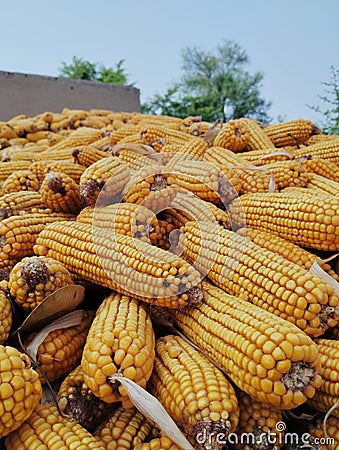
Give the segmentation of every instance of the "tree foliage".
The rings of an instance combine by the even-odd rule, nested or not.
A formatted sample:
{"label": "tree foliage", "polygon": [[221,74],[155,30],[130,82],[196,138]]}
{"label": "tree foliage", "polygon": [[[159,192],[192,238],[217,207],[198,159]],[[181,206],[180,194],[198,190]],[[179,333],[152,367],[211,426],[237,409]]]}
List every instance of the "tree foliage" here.
{"label": "tree foliage", "polygon": [[85,80],[98,81],[122,85],[128,85],[128,76],[123,66],[124,60],[119,60],[115,67],[105,67],[104,65],[90,62],[78,57],[73,56],[71,64],[67,64],[62,61],[62,66],[59,70],[59,76],[64,78]]}
{"label": "tree foliage", "polygon": [[246,116],[265,122],[271,121],[267,113],[271,104],[262,98],[260,91],[263,75],[260,71],[252,74],[246,70],[249,60],[247,53],[236,43],[230,40],[226,40],[213,51],[208,51],[193,47],[187,47],[182,52],[182,69],[183,73],[181,79],[170,87],[163,95],[157,94],[148,102],[143,105],[142,111],[146,113],[155,113],[183,117],[191,115],[202,116],[203,120],[210,121],[221,119],[225,121]]}
{"label": "tree foliage", "polygon": [[326,105],[324,110],[319,107],[315,107],[311,106],[310,108],[319,113],[323,116],[321,126],[323,132],[329,134],[339,134],[339,70],[332,66],[330,68],[330,81],[321,83],[325,86],[324,90],[324,94],[318,96],[322,102]]}

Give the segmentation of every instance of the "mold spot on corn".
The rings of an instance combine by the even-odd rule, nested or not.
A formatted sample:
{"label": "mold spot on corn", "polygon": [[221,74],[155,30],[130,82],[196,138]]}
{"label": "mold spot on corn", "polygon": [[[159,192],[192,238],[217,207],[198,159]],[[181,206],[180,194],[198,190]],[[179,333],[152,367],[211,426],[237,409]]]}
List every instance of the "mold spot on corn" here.
{"label": "mold spot on corn", "polygon": [[21,271],[21,276],[24,282],[28,285],[30,289],[34,290],[38,284],[42,283],[43,284],[47,282],[49,275],[47,266],[44,261],[36,259],[32,259],[23,264]]}

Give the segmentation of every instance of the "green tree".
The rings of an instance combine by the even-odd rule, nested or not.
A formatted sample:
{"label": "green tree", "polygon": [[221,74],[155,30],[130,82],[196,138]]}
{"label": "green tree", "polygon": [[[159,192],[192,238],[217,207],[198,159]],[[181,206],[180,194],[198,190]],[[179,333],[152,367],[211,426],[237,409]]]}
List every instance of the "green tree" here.
{"label": "green tree", "polygon": [[183,74],[180,80],[168,89],[163,95],[157,94],[142,106],[142,111],[146,113],[153,113],[171,115],[182,117],[193,115],[202,116],[203,120],[212,121],[219,119],[225,121],[246,116],[260,121],[267,122],[271,120],[267,114],[271,104],[262,98],[260,91],[263,75],[260,71],[252,74],[245,69],[250,62],[247,54],[236,42],[227,39],[213,51],[208,51],[193,47],[187,47],[182,52],[182,68]]}
{"label": "green tree", "polygon": [[128,76],[123,66],[124,60],[119,60],[114,68],[110,67],[105,67],[104,65],[90,62],[78,57],[73,56],[71,65],[63,62],[58,75],[65,78],[86,80],[99,81],[108,83],[112,83],[120,85],[128,85]]}
{"label": "green tree", "polygon": [[318,96],[322,102],[326,105],[325,110],[319,107],[308,106],[313,110],[322,115],[321,123],[320,125],[324,133],[331,134],[339,134],[339,70],[332,66],[330,68],[330,81],[321,83],[325,86],[324,90],[324,94]]}

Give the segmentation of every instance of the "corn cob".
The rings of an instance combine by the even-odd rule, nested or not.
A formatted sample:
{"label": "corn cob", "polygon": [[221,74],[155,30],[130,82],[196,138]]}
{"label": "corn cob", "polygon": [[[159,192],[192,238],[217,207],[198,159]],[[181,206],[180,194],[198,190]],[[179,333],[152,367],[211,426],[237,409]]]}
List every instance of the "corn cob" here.
{"label": "corn cob", "polygon": [[338,314],[335,309],[339,304],[339,298],[329,284],[301,267],[294,264],[279,255],[257,245],[248,239],[238,235],[217,225],[202,223],[189,222],[181,229],[183,233],[179,237],[178,249],[183,252],[183,256],[191,261],[199,271],[207,275],[216,285],[230,293],[241,297],[259,307],[295,324],[308,335],[315,337],[325,332],[328,327],[336,325],[338,318]]}
{"label": "corn cob", "polygon": [[282,149],[275,148],[275,150],[269,149],[263,149],[248,151],[241,153],[241,157],[255,166],[259,166],[268,164],[268,163],[280,161],[285,161],[293,158],[294,153],[295,149],[294,147],[286,147]]}
{"label": "corn cob", "polygon": [[168,335],[157,339],[155,347],[156,353],[153,372],[149,382],[150,392],[161,402],[170,415],[197,449],[204,448],[198,440],[199,435],[206,433],[208,438],[215,449],[220,448],[214,440],[216,434],[220,433],[225,438],[236,430],[239,414],[239,409],[234,389],[223,373],[202,354],[190,344],[180,337],[172,335]]}
{"label": "corn cob", "polygon": [[45,208],[45,204],[43,201],[40,193],[36,191],[22,191],[17,192],[13,192],[4,194],[0,197],[0,220],[7,218],[14,215],[18,215],[23,212],[26,213],[30,213],[34,208],[41,209]]}
{"label": "corn cob", "polygon": [[106,450],[103,444],[98,438],[91,435],[88,431],[75,421],[70,421],[63,417],[58,411],[57,407],[48,403],[44,403],[36,406],[29,418],[15,431],[10,434],[6,439],[5,444],[7,449],[26,450],[40,449],[49,450],[54,450],[58,449],[67,450]]}
{"label": "corn cob", "polygon": [[320,363],[316,345],[305,333],[291,323],[242,299],[231,296],[220,289],[203,281],[204,301],[195,308],[189,308],[184,311],[176,311],[172,313],[175,322],[192,342],[200,347],[228,376],[237,386],[258,401],[271,404],[282,409],[291,409],[305,402],[309,398],[313,397],[317,389],[321,384],[321,377],[318,372]]}
{"label": "corn cob", "polygon": [[181,145],[179,151],[171,157],[170,161],[167,163],[170,168],[176,169],[176,164],[182,161],[186,160],[190,161],[200,159],[204,154],[208,148],[207,144],[202,138],[198,137],[192,137],[191,139]]}
{"label": "corn cob", "polygon": [[99,437],[107,450],[126,450],[135,449],[135,446],[144,442],[148,437],[153,427],[152,423],[147,420],[135,407],[129,409],[119,406],[114,412],[111,417],[99,426],[95,432],[94,435]]}
{"label": "corn cob", "polygon": [[80,192],[84,205],[89,206],[94,206],[100,194],[100,204],[106,204],[113,203],[120,200],[119,194],[120,195],[127,181],[129,180],[130,172],[128,165],[117,157],[110,156],[101,159],[85,169],[80,179]]}
{"label": "corn cob", "polygon": [[40,160],[42,159],[38,151],[32,151],[31,149],[15,148],[16,149],[9,148],[4,151],[1,155],[1,160],[4,162],[23,161],[27,161],[32,162],[36,160]]}
{"label": "corn cob", "polygon": [[329,135],[321,133],[320,134],[316,134],[311,136],[305,144],[308,145],[312,145],[317,143],[326,141],[330,140],[334,140],[338,138],[338,135]]}
{"label": "corn cob", "polygon": [[[41,398],[42,394],[42,389],[38,373],[31,368],[31,364],[28,357],[13,347],[0,345],[0,437],[6,436],[11,432],[16,429],[29,417]],[[18,447],[6,447],[14,449]]]}
{"label": "corn cob", "polygon": [[129,164],[129,169],[132,171],[142,170],[145,166],[153,165],[160,160],[161,162],[163,157],[153,149],[153,147],[142,144],[135,144],[120,144],[113,146],[110,150],[113,156],[117,156],[123,161]]}
{"label": "corn cob", "polygon": [[173,167],[170,162],[166,167],[170,177],[170,182],[173,186],[177,186],[180,190],[182,189],[190,191],[201,199],[215,204],[221,206],[230,203],[237,195],[237,191],[240,187],[239,179],[230,170],[223,172],[216,166],[203,160],[178,160]]}
{"label": "corn cob", "polygon": [[97,312],[88,334],[82,356],[81,363],[85,383],[96,396],[108,403],[122,401],[123,406],[131,407],[130,400],[123,386],[111,377],[119,371],[126,377],[145,388],[152,371],[155,357],[154,346],[155,339],[151,320],[145,305],[139,301],[114,292],[104,299]]}
{"label": "corn cob", "polygon": [[158,438],[154,438],[147,442],[140,444],[135,445],[133,448],[135,450],[180,450],[182,449],[172,442],[169,438],[165,436],[162,436]]}
{"label": "corn cob", "polygon": [[339,182],[339,166],[334,163],[328,160],[315,157],[306,158],[300,158],[307,171],[313,173],[317,174],[334,181]]}
{"label": "corn cob", "polygon": [[204,222],[212,222],[217,223],[223,227],[229,229],[231,228],[231,222],[230,217],[227,211],[217,207],[217,206],[212,203],[201,200],[198,201],[192,192],[178,192],[170,208],[166,209],[160,214],[160,217],[166,220],[170,220],[174,224],[175,228],[179,228],[189,221]]}
{"label": "corn cob", "polygon": [[317,127],[309,120],[299,119],[288,121],[271,125],[265,126],[263,130],[267,135],[276,147],[285,147],[291,145],[299,145],[304,143],[309,140],[311,136],[320,134],[321,130]]}
{"label": "corn cob", "polygon": [[77,183],[79,183],[81,176],[86,168],[87,167],[75,163],[71,161],[38,161],[33,163],[29,166],[29,170],[31,170],[35,174],[39,181],[41,183],[49,171],[59,171],[64,173],[69,176]]}
{"label": "corn cob", "polygon": [[[316,450],[338,450],[339,434],[339,418],[331,416],[327,420],[325,426],[326,432],[325,436],[324,429],[324,418],[320,417],[316,418],[314,422],[309,424],[307,431],[311,435],[306,443],[312,445],[308,448]],[[302,446],[305,448],[305,445]]]}
{"label": "corn cob", "polygon": [[119,203],[105,206],[89,207],[84,208],[78,215],[76,221],[84,223],[91,224],[93,228],[97,227],[101,228],[105,228],[114,232],[125,235],[148,241],[153,233],[158,233],[159,224],[157,219],[153,212],[141,205],[130,203]]}
{"label": "corn cob", "polygon": [[5,124],[7,125],[3,125],[0,130],[0,136],[1,138],[10,139],[18,137],[17,133],[14,130],[12,126]]}
{"label": "corn cob", "polygon": [[11,161],[9,162],[0,162],[0,183],[3,183],[12,173],[16,171],[27,170],[31,163],[30,161]]}
{"label": "corn cob", "polygon": [[10,146],[15,147],[14,150],[18,150],[18,147],[24,147],[29,141],[24,137],[16,137],[18,138],[13,138],[9,140],[9,142]]}
{"label": "corn cob", "polygon": [[252,119],[248,118],[241,118],[237,120],[239,121],[239,125],[247,126],[248,130],[248,136],[246,146],[246,150],[270,149],[275,150],[275,145],[266,133],[263,128],[262,124]]}
{"label": "corn cob", "polygon": [[40,192],[45,205],[53,212],[63,212],[67,213],[78,214],[82,206],[82,201],[78,184],[69,176],[64,173],[60,172],[49,171],[46,175],[41,185]]}
{"label": "corn cob", "polygon": [[0,345],[5,343],[9,336],[13,320],[11,303],[8,297],[8,281],[4,279],[0,281]]}
{"label": "corn cob", "polygon": [[226,148],[235,152],[238,152],[244,149],[247,145],[249,141],[250,134],[250,130],[246,123],[240,120],[231,120],[224,124],[219,132],[215,138],[213,142],[213,146],[221,147]]}
{"label": "corn cob", "polygon": [[160,125],[151,125],[142,126],[140,130],[141,142],[146,143],[151,142],[156,139],[161,139],[166,140],[167,143],[171,141],[176,142],[180,141],[180,142],[184,143],[192,139],[192,136],[184,132],[179,131],[175,129],[171,129],[166,126]]}
{"label": "corn cob", "polygon": [[194,212],[194,216],[189,212],[172,208],[168,208],[161,212],[158,216],[158,222],[167,222],[173,226],[170,232],[174,230],[178,230],[188,222],[195,220],[199,223],[202,221],[209,221],[209,220],[213,223],[214,219],[219,225],[226,227],[224,228],[230,229],[230,223],[229,218],[226,212],[216,207],[215,206],[217,214],[220,210],[220,218],[218,219],[213,215],[213,211],[209,208],[212,213],[212,215],[209,219],[205,214],[210,210],[206,210],[207,206]]}
{"label": "corn cob", "polygon": [[109,232],[109,230],[96,229],[93,236],[91,225],[73,221],[69,221],[45,227],[37,239],[37,244],[34,249],[36,254],[42,256],[48,256],[61,261],[70,272],[89,281],[154,304],[176,308],[200,301],[202,293],[198,286],[201,275],[184,260],[138,239]]}
{"label": "corn cob", "polygon": [[116,405],[104,402],[94,395],[90,390],[84,381],[83,371],[80,363],[75,369],[70,372],[62,382],[58,391],[56,399],[57,399],[58,406],[62,413],[73,419],[87,430],[93,433],[97,427],[111,415]]}
{"label": "corn cob", "polygon": [[2,185],[2,189],[3,193],[7,193],[23,191],[39,191],[39,182],[37,178],[34,173],[29,170],[18,170],[9,175]]}
{"label": "corn cob", "polygon": [[253,228],[258,228],[272,232],[296,244],[306,247],[328,251],[335,251],[339,250],[338,215],[339,199],[331,196],[318,196],[304,189],[293,188],[276,193],[268,193],[246,194],[232,202],[229,209],[233,223],[240,226],[246,225]]}
{"label": "corn cob", "polygon": [[[315,396],[308,402],[315,408],[321,411],[326,412],[339,401],[339,341],[329,339],[319,338],[314,340],[317,346],[321,363],[321,368],[319,372],[322,378],[322,383],[316,392]],[[332,413],[335,416],[339,418],[339,411],[337,407]]]}
{"label": "corn cob", "polygon": [[270,172],[274,177],[276,190],[279,191],[287,187],[293,186],[300,187],[305,187],[309,181],[310,177],[305,166],[301,163],[292,159],[287,161],[283,161],[268,163],[263,167]]}
{"label": "corn cob", "polygon": [[56,153],[61,150],[69,149],[73,149],[79,146],[84,145],[89,145],[102,137],[103,131],[87,127],[80,127],[71,133],[67,138],[63,140],[51,147],[45,152],[47,157],[49,153]]}
{"label": "corn cob", "polygon": [[283,432],[279,431],[279,424],[283,422],[282,411],[269,404],[258,401],[239,389],[236,392],[240,412],[238,425],[236,432],[238,438],[234,447],[235,450],[258,450],[261,448],[273,448],[276,450],[280,450],[283,443]]}
{"label": "corn cob", "polygon": [[148,208],[152,211],[156,213],[167,207],[169,207],[175,197],[177,189],[170,185],[175,183],[172,174],[167,172],[165,168],[154,163],[153,165],[147,166],[138,171],[134,172],[124,189],[123,194],[123,201],[131,203],[140,204]]}
{"label": "corn cob", "polygon": [[235,154],[229,150],[219,147],[212,146],[204,153],[204,159],[209,162],[218,166],[222,172],[225,171],[226,177],[230,170],[233,172],[234,176],[240,178],[240,188],[239,193],[241,194],[249,192],[267,192],[269,189],[270,176],[268,171],[263,171],[262,169],[254,170],[252,164],[245,159],[241,154]]}
{"label": "corn cob", "polygon": [[26,135],[26,139],[31,142],[39,142],[44,139],[47,139],[49,134],[49,131],[47,130],[38,130],[40,131],[36,131],[33,133],[27,133]]}
{"label": "corn cob", "polygon": [[292,262],[309,270],[316,261],[318,261],[319,266],[335,279],[339,280],[339,276],[334,271],[329,264],[321,262],[318,256],[281,237],[278,235],[268,231],[246,227],[238,230],[237,233],[250,239],[259,246],[267,249],[282,256],[286,259]]}
{"label": "corn cob", "polygon": [[74,149],[72,152],[72,156],[74,157],[74,161],[78,164],[79,164],[85,167],[89,167],[92,164],[103,158],[108,156],[106,152],[98,149],[93,145],[85,145]]}
{"label": "corn cob", "polygon": [[339,164],[339,136],[335,139],[326,140],[318,143],[303,147],[299,149],[295,150],[294,154],[295,158],[298,158],[306,156],[316,157],[328,160],[336,164]]}
{"label": "corn cob", "polygon": [[24,136],[28,133],[32,133],[36,131],[36,124],[34,118],[30,117],[21,117],[23,118],[13,119],[8,122],[12,127],[15,133],[19,136]]}
{"label": "corn cob", "polygon": [[111,133],[110,138],[110,143],[111,145],[115,145],[124,138],[133,134],[135,134],[140,132],[141,126],[136,124],[137,125],[128,124],[116,130]]}
{"label": "corn cob", "polygon": [[8,286],[11,294],[16,303],[20,305],[26,312],[32,311],[37,305],[43,301],[45,297],[53,292],[57,289],[63,286],[73,284],[72,276],[66,268],[59,262],[50,258],[44,257],[31,256],[24,258],[14,266],[10,273]]}
{"label": "corn cob", "polygon": [[203,121],[199,121],[197,122],[193,122],[188,126],[179,128],[179,131],[184,131],[194,136],[199,136],[203,138],[206,132],[208,132],[213,126],[213,124],[209,122]]}
{"label": "corn cob", "polygon": [[24,257],[33,255],[33,247],[37,237],[47,224],[56,221],[65,220],[72,216],[62,213],[51,213],[49,212],[33,213],[34,212],[23,215],[18,215],[9,217],[0,222],[0,268],[12,267]]}
{"label": "corn cob", "polygon": [[339,182],[334,181],[325,177],[321,175],[315,174],[311,174],[311,175],[306,185],[306,187],[308,187],[320,189],[330,195],[335,196],[339,196]]}
{"label": "corn cob", "polygon": [[174,231],[176,227],[172,222],[165,217],[164,219],[158,218],[158,225],[155,229],[153,233],[150,234],[150,240],[151,244],[163,249],[167,250],[171,250],[171,238],[170,238],[172,231]]}
{"label": "corn cob", "polygon": [[[81,321],[78,325],[71,326],[66,328],[61,328],[50,332],[43,342],[38,347],[35,359],[40,370],[42,370],[49,382],[53,382],[68,374],[71,371],[80,363],[84,346],[88,332],[95,314],[94,311],[83,311]],[[33,332],[28,335],[24,342],[27,351],[34,338],[39,333]],[[41,375],[41,383],[44,384],[45,380]]]}

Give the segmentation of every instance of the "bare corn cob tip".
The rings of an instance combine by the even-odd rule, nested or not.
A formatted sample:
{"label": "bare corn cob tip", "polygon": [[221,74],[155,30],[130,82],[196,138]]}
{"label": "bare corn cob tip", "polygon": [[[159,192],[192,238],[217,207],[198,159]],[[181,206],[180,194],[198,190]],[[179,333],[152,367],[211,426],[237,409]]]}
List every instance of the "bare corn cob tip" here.
{"label": "bare corn cob tip", "polygon": [[78,365],[75,369],[68,374],[61,384],[57,396],[58,406],[62,412],[73,419],[89,431],[92,432],[110,416],[116,407],[116,404],[104,402],[91,391],[84,381],[83,371],[81,365]]}
{"label": "bare corn cob tip", "polygon": [[14,266],[10,273],[9,280],[9,286],[10,292],[16,303],[22,307],[25,311],[30,312],[50,294],[62,286],[69,285],[73,283],[72,277],[69,271],[65,268],[63,264],[51,258],[40,256],[41,257],[34,256],[24,258]]}
{"label": "bare corn cob tip", "polygon": [[29,358],[13,347],[0,345],[0,437],[5,436],[17,428],[29,417],[41,398],[42,394],[42,389],[38,373],[31,368],[31,364]]}

